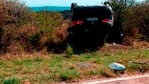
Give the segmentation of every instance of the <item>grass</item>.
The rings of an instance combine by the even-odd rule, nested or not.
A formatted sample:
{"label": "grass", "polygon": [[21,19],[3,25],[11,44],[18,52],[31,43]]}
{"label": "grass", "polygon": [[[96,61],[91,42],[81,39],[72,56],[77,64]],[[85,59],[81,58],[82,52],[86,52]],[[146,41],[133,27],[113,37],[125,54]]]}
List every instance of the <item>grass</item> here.
{"label": "grass", "polygon": [[65,54],[50,54],[45,56],[43,55],[20,56],[15,57],[15,56],[9,57],[11,56],[2,56],[0,62],[0,83],[7,84],[3,82],[6,81],[11,81],[20,82],[16,84],[22,84],[25,80],[29,80],[31,83],[42,84],[55,82],[68,81],[74,81],[79,79],[86,78],[94,76],[111,77],[113,77],[118,76],[115,73],[108,68],[108,65],[113,62],[118,62],[125,65],[126,67],[126,74],[129,73],[139,72],[141,67],[142,68],[147,71],[149,70],[149,66],[144,64],[145,65],[135,64],[131,62],[144,62],[149,63],[149,50],[148,48],[144,48],[138,49],[133,48],[133,49],[126,50],[128,49],[121,50],[117,49],[112,49],[107,51],[105,50],[104,52],[101,50],[95,52],[89,53],[83,53],[78,55],[72,54],[72,56],[68,58],[67,56],[66,58],[67,53]]}

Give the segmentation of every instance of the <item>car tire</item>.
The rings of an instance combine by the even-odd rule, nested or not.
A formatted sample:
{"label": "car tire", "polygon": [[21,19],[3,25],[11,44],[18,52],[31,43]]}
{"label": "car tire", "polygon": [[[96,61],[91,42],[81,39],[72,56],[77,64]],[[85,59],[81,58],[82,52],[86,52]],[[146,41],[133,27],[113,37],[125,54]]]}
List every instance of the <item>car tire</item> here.
{"label": "car tire", "polygon": [[116,28],[112,28],[110,32],[106,41],[108,43],[113,43],[114,42],[120,44],[123,42],[124,34],[124,33],[121,27],[114,27]]}

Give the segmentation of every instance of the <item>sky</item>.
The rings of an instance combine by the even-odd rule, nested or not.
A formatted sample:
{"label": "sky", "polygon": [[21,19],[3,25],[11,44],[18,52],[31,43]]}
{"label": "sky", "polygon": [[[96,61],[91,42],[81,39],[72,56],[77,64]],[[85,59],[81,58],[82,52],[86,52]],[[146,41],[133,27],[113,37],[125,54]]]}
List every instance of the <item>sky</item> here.
{"label": "sky", "polygon": [[[31,7],[36,6],[70,6],[72,2],[73,3],[74,2],[80,5],[95,5],[100,4],[105,1],[107,0],[19,0],[20,2],[24,2],[26,5]],[[144,1],[142,0],[136,0],[139,1]]]}

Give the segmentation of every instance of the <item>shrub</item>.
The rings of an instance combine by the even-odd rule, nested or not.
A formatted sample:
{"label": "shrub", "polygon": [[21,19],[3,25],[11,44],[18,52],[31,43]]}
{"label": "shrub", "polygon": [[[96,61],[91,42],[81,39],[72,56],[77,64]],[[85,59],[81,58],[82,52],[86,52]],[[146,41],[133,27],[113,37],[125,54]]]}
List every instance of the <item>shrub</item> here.
{"label": "shrub", "polygon": [[67,46],[66,51],[67,57],[71,57],[73,54],[73,49],[68,43]]}
{"label": "shrub", "polygon": [[3,82],[3,84],[19,84],[19,82],[17,78],[8,78],[10,79],[5,79]]}
{"label": "shrub", "polygon": [[[46,48],[44,47],[48,47],[50,51],[51,49],[49,48],[58,47],[59,45],[63,45],[67,34],[66,33],[66,27],[63,27],[66,25],[61,25],[63,22],[63,17],[60,13],[54,12],[49,12],[45,11],[41,12],[33,12],[28,8],[26,7],[24,3],[21,3],[17,0],[2,0],[0,3],[0,9],[3,9],[1,10],[0,11],[0,18],[1,16],[0,23],[1,21],[0,28],[0,49],[4,52],[14,52],[27,51],[40,50]],[[6,1],[5,2],[5,3],[2,2]]]}
{"label": "shrub", "polygon": [[65,40],[67,35],[66,32],[66,27],[68,27],[62,24],[64,22],[63,17],[60,13],[54,12],[50,12],[44,11],[42,12],[38,12],[37,15],[37,21],[36,19],[37,28],[39,31],[40,36],[41,38],[39,40],[39,45],[37,46],[40,46],[40,49],[44,49],[45,47],[48,48],[48,51],[53,51],[58,52],[56,51],[61,52],[62,50],[60,49],[64,47]]}
{"label": "shrub", "polygon": [[131,7],[129,7],[125,9],[125,13],[123,15],[124,20],[123,24],[123,28],[125,31],[126,35],[130,37],[137,38],[137,39],[142,37],[143,35],[144,40],[148,40],[148,35],[149,29],[148,31],[149,24],[148,26],[149,22],[148,24],[149,12],[149,8],[148,10],[149,5],[145,5],[145,4],[143,5],[138,5]]}
{"label": "shrub", "polygon": [[135,39],[139,39],[142,38],[144,40],[149,40],[148,37],[149,37],[148,34],[149,31],[148,30],[149,24],[148,26],[149,9],[148,10],[149,5],[145,3],[139,3],[141,4],[135,3],[135,1],[133,0],[109,0],[111,3],[113,10],[114,8],[115,14],[114,12],[115,18],[115,22],[117,26],[122,27],[123,31],[124,29],[125,36],[131,38]]}
{"label": "shrub", "polygon": [[78,71],[76,70],[68,70],[70,69],[62,71],[61,71],[60,75],[60,79],[63,81],[66,81],[78,78],[80,75]]}
{"label": "shrub", "polygon": [[[1,38],[0,42],[2,51],[15,51],[13,50],[15,48],[19,46],[16,45],[20,44],[18,45],[20,46],[21,43],[18,41],[22,40],[20,35],[19,33],[20,33],[25,32],[23,31],[21,32],[21,31],[18,33],[19,30],[22,30],[21,29],[24,25],[29,24],[29,22],[30,20],[32,24],[32,17],[34,17],[29,15],[32,14],[28,12],[30,11],[23,3],[19,3],[18,0],[3,0],[0,2],[1,4],[0,8],[1,6],[2,8],[0,16],[2,19],[0,20],[1,24],[0,23],[1,31],[1,36],[0,40]],[[12,50],[11,48],[12,48],[13,48]],[[6,3],[3,3],[4,2]]]}

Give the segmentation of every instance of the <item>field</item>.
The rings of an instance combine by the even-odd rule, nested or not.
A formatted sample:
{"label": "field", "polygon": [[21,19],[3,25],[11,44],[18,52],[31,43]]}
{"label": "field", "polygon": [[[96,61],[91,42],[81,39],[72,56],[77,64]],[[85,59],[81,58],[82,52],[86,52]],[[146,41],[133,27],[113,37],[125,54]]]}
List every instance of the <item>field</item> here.
{"label": "field", "polygon": [[8,54],[0,57],[0,82],[5,84],[4,82],[10,81],[17,82],[12,84],[21,84],[27,80],[31,82],[31,84],[45,84],[58,83],[63,81],[68,82],[72,82],[80,80],[93,78],[116,77],[122,74],[123,73],[116,73],[108,68],[108,65],[113,62],[117,62],[122,64],[126,66],[126,70],[124,74],[126,74],[131,75],[129,74],[144,73],[148,71],[149,71],[149,43],[147,42],[141,41],[137,41],[137,40],[132,43],[134,44],[130,46],[126,46],[117,44],[105,44],[105,46],[94,52],[88,52],[80,54],[73,54],[69,56],[68,57],[69,53],[59,54],[54,54],[46,53],[48,54],[34,52],[36,53],[32,54]]}

